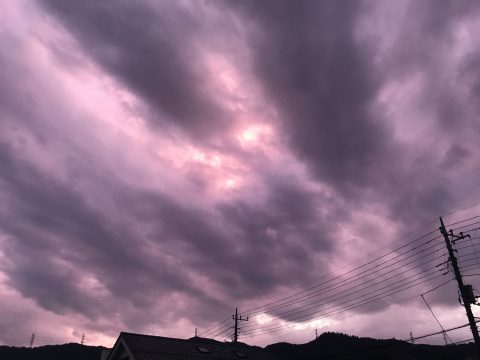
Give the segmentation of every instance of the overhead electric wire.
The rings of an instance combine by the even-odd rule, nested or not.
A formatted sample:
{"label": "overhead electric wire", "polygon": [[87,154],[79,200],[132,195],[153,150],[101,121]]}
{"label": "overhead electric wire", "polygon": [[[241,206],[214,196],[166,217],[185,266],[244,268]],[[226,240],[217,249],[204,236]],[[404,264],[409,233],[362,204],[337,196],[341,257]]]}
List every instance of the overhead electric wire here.
{"label": "overhead electric wire", "polygon": [[425,295],[436,290],[441,287],[449,283],[455,279],[453,278],[452,278],[448,280],[429,290],[421,294],[421,295]]}
{"label": "overhead electric wire", "polygon": [[[399,272],[392,271],[398,269],[394,269],[389,273],[392,275],[384,277],[387,274],[382,274],[383,276],[380,280],[375,282],[379,277],[368,281],[360,283],[354,286],[335,293],[325,298],[308,303],[309,307],[303,307],[301,311],[312,308],[312,305],[319,306],[324,305],[326,300],[334,299],[339,296],[346,297],[353,295],[359,295],[358,291],[351,291],[361,286],[363,290],[385,283],[389,280],[393,279],[401,275],[412,271],[424,265],[432,262],[442,257],[442,255],[436,257],[425,262],[420,263],[413,267],[404,269]],[[277,313],[275,313],[276,317],[288,314],[292,312],[299,312],[295,309]],[[403,265],[403,267],[412,263],[416,262],[416,258],[415,260]],[[332,289],[329,289],[326,293],[331,292]],[[320,305],[319,302],[323,302]],[[347,292],[347,294],[343,293]]]}
{"label": "overhead electric wire", "polygon": [[[468,324],[463,325],[447,329],[444,331],[432,333],[406,339],[401,339],[397,340],[395,339],[371,346],[366,348],[358,349],[352,351],[341,353],[331,355],[330,358],[336,359],[348,356],[354,355],[358,356],[359,353],[364,353],[369,351],[376,350],[389,347],[393,345],[398,344],[398,342],[406,342],[418,340],[437,335],[461,329],[470,325]],[[463,340],[466,341],[468,340]]]}
{"label": "overhead electric wire", "polygon": [[262,328],[256,332],[254,331],[245,336],[256,336],[281,331],[288,327],[292,328],[297,325],[292,323],[292,321],[298,321],[313,320],[319,318],[331,317],[350,310],[355,309],[361,306],[380,300],[421,284],[435,279],[443,275],[439,274],[438,275],[424,279],[420,278],[413,281],[409,283],[398,286],[389,290],[391,292],[381,295],[383,296],[374,295],[357,303],[341,309],[317,316],[312,317],[311,314],[290,321],[290,324],[278,324],[270,327],[266,329],[266,327]]}
{"label": "overhead electric wire", "polygon": [[469,259],[471,260],[467,260],[463,261],[462,265],[459,265],[459,267],[462,272],[467,271],[469,270],[467,269],[473,269],[473,268],[477,269],[479,268],[477,264],[476,263],[475,259]]}
{"label": "overhead electric wire", "polygon": [[221,328],[223,329],[228,322],[228,324],[229,328],[231,325],[231,317],[230,317],[218,323],[214,326],[212,326],[208,329],[205,330],[200,333],[201,336],[205,337],[211,334],[215,333]]}
{"label": "overhead electric wire", "polygon": [[[406,279],[402,279],[402,280],[389,284],[388,285],[384,287],[365,294],[366,295],[372,294],[373,292],[377,292],[383,289],[384,288],[386,288],[393,284],[395,284],[405,280]],[[295,312],[297,313],[310,309],[310,308],[304,309],[306,308],[304,308],[297,311]],[[367,287],[371,287],[380,284],[378,283],[374,283]],[[356,291],[355,293],[351,293],[343,297],[347,297],[356,294]],[[282,315],[287,315],[284,313],[280,313],[282,314],[275,314],[275,316]],[[435,273],[434,271],[431,272],[426,275],[431,275]],[[405,272],[411,271],[413,269],[407,269]],[[420,264],[416,267],[418,267],[424,264]],[[353,300],[350,300],[346,302],[350,302]],[[444,285],[446,283],[444,283],[440,285]],[[318,304],[318,301],[315,303]],[[338,292],[337,296],[339,294]],[[417,275],[419,274],[414,274]],[[322,299],[325,300],[327,299]]]}
{"label": "overhead electric wire", "polygon": [[[437,270],[432,270],[432,271],[425,273],[420,274],[420,276],[412,281],[408,281],[408,279],[413,277],[411,276],[408,278],[402,279],[398,281],[390,283],[385,286],[375,289],[366,293],[362,294],[363,297],[378,293],[385,289],[392,288],[388,290],[391,291],[400,288],[432,275],[436,273],[440,276],[443,274],[438,274]],[[349,303],[356,300],[355,299],[351,299],[346,301],[340,302],[316,312],[311,313],[294,318],[287,319],[291,322],[299,320],[314,316],[315,317],[320,317],[320,315],[324,317],[331,314],[331,312],[325,313],[326,310],[341,306]],[[315,307],[310,306],[309,308],[303,308],[295,312],[298,314],[304,313],[306,310],[310,310]],[[351,304],[348,306],[343,308],[342,310],[348,309],[352,306],[359,304],[358,302],[355,304]],[[360,299],[360,303],[363,303],[363,300],[368,300],[372,298],[372,295],[366,299]],[[398,284],[403,282],[407,282],[393,288],[390,287]],[[324,304],[318,304],[315,308],[321,305],[329,304],[327,302]],[[275,314],[276,316],[281,315],[287,315],[284,313],[282,314]],[[356,294],[352,293],[347,296],[354,295]],[[433,280],[436,276],[432,278]],[[374,284],[378,285],[379,283]],[[417,276],[418,274],[414,274]],[[267,328],[268,326],[264,327]]]}
{"label": "overhead electric wire", "polygon": [[[315,307],[327,304],[331,300],[335,300],[336,298],[362,294],[365,290],[382,284],[401,275],[414,271],[414,269],[418,268],[426,264],[439,258],[439,257],[431,259],[427,262],[420,263],[413,267],[407,268],[405,267],[415,261],[411,261],[408,263],[402,265],[404,266],[391,269],[390,274],[376,274],[375,278],[365,282],[365,281],[349,287],[339,290],[337,289],[344,287],[346,284],[339,286],[331,286],[323,289],[322,296],[321,298],[317,295],[299,299],[297,302],[308,299],[315,298],[314,300],[302,305],[303,305],[303,310],[312,308],[312,304]],[[275,316],[280,316],[298,312],[296,309],[284,311],[279,313],[278,310],[287,307],[292,304],[279,305],[274,308],[266,309],[266,312],[271,312],[276,311]],[[348,282],[352,283],[365,279],[365,275],[364,277]],[[360,291],[354,290],[361,287]],[[331,293],[330,295],[325,297],[327,293]],[[337,290],[336,292],[332,293],[333,290]],[[395,270],[401,270],[398,272]],[[253,316],[250,313],[249,316]],[[369,274],[370,276],[374,274]],[[379,281],[374,281],[379,279]]]}
{"label": "overhead electric wire", "polygon": [[471,339],[468,339],[457,341],[451,344],[454,345],[462,344],[467,342],[469,343],[474,341],[474,339],[473,338],[469,338]]}
{"label": "overhead electric wire", "polygon": [[[377,264],[371,268],[365,270],[349,278],[345,279],[341,279],[345,274],[351,273],[357,269],[352,269],[352,270],[344,274],[335,277],[334,279],[330,279],[307,290],[301,293],[308,293],[306,297],[312,297],[312,293],[307,291],[317,288],[322,285],[338,278],[340,278],[340,283],[344,282],[353,278],[372,271],[382,265],[382,264]],[[396,264],[406,260],[408,258],[401,258],[403,256],[409,253],[419,249],[424,246],[439,238],[439,235],[433,238],[420,245],[396,255],[396,256],[387,260],[383,263],[384,264],[392,261],[398,258],[400,258],[397,262],[393,263],[387,266],[392,266]],[[375,261],[385,257],[391,254],[393,254],[400,249],[404,248],[410,244],[416,242],[414,241],[409,243],[402,246],[371,261],[357,268],[360,269],[365,266],[373,264]],[[285,300],[288,300],[289,297],[294,299],[289,302],[295,301],[295,302],[299,301],[297,293],[286,298],[277,300],[278,305],[285,305]],[[220,326],[215,327],[209,331],[202,332],[202,336],[205,336],[209,334],[213,335],[223,330]],[[267,306],[263,305],[264,306],[258,308],[263,308],[268,307],[268,303]],[[423,238],[426,236],[422,236],[416,240]],[[425,249],[420,252],[423,252],[429,249]],[[230,319],[222,321],[230,321]],[[249,317],[252,314],[248,313]],[[295,299],[294,296],[297,296]]]}
{"label": "overhead electric wire", "polygon": [[[398,258],[399,258],[401,259],[396,262],[391,264],[386,267],[389,267],[398,264],[408,259],[408,258],[400,258],[402,255],[403,256],[408,253],[419,249],[423,246],[424,246],[430,243],[434,240],[439,238],[439,236],[437,236],[420,245],[406,251],[404,253],[398,254],[393,258],[391,258],[387,260],[380,264],[375,265],[374,267],[355,275],[350,278],[346,279],[344,279],[340,282],[345,282],[345,280],[349,280],[367,272],[370,271],[374,270],[380,266],[392,261]],[[400,247],[382,256],[367,263],[362,266],[358,267],[360,269],[366,265],[372,264],[377,260],[383,258],[388,255],[393,254],[400,249],[405,247],[414,242],[413,240],[412,242],[411,242]],[[413,271],[411,270],[419,266],[417,265],[416,267],[408,269],[403,272]],[[286,306],[285,302],[284,302],[276,306],[277,309],[280,305]],[[258,307],[264,309],[269,306],[267,305],[268,306],[263,305],[262,307]],[[415,262],[415,260],[403,265],[404,266],[410,264],[410,263]],[[442,255],[434,259],[429,260],[432,261],[443,256],[444,255]],[[434,253],[438,250],[441,250],[439,249],[433,251],[430,255]],[[312,297],[312,295],[308,293],[307,297]],[[295,297],[294,301],[299,301],[299,299]],[[425,249],[420,252],[423,252],[427,250],[432,250],[430,249]],[[342,275],[335,277],[337,278],[341,278],[343,274]],[[277,302],[281,301],[282,300],[287,300],[285,299],[279,299],[281,300],[277,300]],[[426,264],[427,263],[423,263],[419,265],[421,266]],[[347,274],[353,272],[354,268],[351,272],[347,272]],[[357,279],[353,281],[350,281],[350,283],[355,281],[360,279]],[[378,283],[376,283],[372,285],[378,285]],[[368,274],[369,277],[373,274]],[[420,237],[424,239],[425,236]],[[351,300],[346,303],[353,301]],[[365,275],[362,277],[366,277]],[[349,294],[349,296],[351,295],[353,294]],[[318,287],[319,285],[315,286]],[[297,295],[298,297],[298,294],[294,294]],[[306,309],[309,310],[310,308]],[[332,280],[331,278],[330,281]],[[307,291],[302,291],[305,292]],[[304,308],[303,311],[305,310]]]}
{"label": "overhead electric wire", "polygon": [[[297,317],[301,314],[313,309],[313,305],[318,306],[319,302],[327,300],[332,297],[319,298],[318,293],[329,292],[343,288],[347,285],[366,278],[371,277],[387,268],[397,265],[421,253],[427,252],[423,259],[433,255],[435,251],[428,253],[429,249],[424,249],[413,255],[405,255],[419,249],[442,236],[437,236],[400,254],[396,253],[400,250],[423,239],[439,230],[437,229],[420,236],[384,254],[367,261],[346,272],[324,281],[325,277],[309,282],[316,285],[281,298],[276,297],[274,301],[250,308],[242,313],[250,316],[258,314],[271,312],[280,310],[300,301],[310,300],[307,304],[308,308],[292,309],[282,312],[273,314],[274,318],[278,315],[293,315]],[[332,310],[328,315],[342,312],[368,304],[375,300],[380,300],[384,298],[437,278],[442,275],[430,277],[437,271],[424,273],[416,279],[403,283],[411,277],[403,279],[376,290],[361,294],[367,296],[387,289],[387,293],[373,298],[360,299],[359,302],[353,299],[322,309],[321,314],[328,310]],[[201,335],[214,334],[221,334],[231,329],[230,324],[221,326],[232,320],[228,318],[207,328]],[[480,215],[448,224],[447,228],[479,218]],[[372,279],[362,283],[364,289],[377,286],[381,282],[371,283]],[[432,260],[417,265],[400,273],[408,273],[424,265],[428,265]],[[258,324],[246,323],[246,332],[241,336],[247,336],[253,330],[249,328]],[[480,222],[474,222],[457,227],[453,230],[468,228]],[[336,295],[341,295],[357,287],[359,285],[339,291]],[[302,318],[315,316],[319,313],[315,311],[301,316]],[[258,330],[272,330],[275,324],[270,324]],[[345,300],[356,293],[348,293],[341,297]],[[291,318],[287,321],[298,321],[298,319]],[[404,266],[416,262],[415,260],[403,265]],[[393,254],[396,255],[392,258],[384,259]],[[392,288],[388,288],[400,283],[401,285]],[[388,265],[387,264],[399,258],[399,260]],[[468,232],[480,229],[468,229]],[[437,288],[451,281],[440,284]],[[345,275],[353,275],[345,279]],[[382,263],[374,264],[383,259]],[[378,253],[383,248],[373,253]],[[339,309],[334,309],[347,304]],[[331,283],[328,287],[324,285]],[[383,277],[387,274],[381,274]],[[395,271],[394,267],[391,272]]]}
{"label": "overhead electric wire", "polygon": [[422,338],[430,337],[436,335],[442,334],[444,332],[448,332],[456,330],[470,326],[470,325],[468,322],[467,324],[451,328],[438,332],[428,334],[412,338],[415,340],[424,339]]}
{"label": "overhead electric wire", "polygon": [[[389,252],[375,258],[367,262],[357,266],[355,268],[351,269],[345,273],[337,276],[335,278],[343,276],[362,268],[363,267],[371,264],[391,254],[395,253],[399,250],[408,246],[420,240],[421,240],[437,231],[439,231],[436,229],[418,237],[410,242],[406,243],[399,247],[389,251]],[[313,287],[306,289],[294,294],[278,300],[267,303],[269,305],[285,299],[307,291],[315,287],[314,285]],[[261,308],[266,305],[262,303],[262,305],[244,310],[246,312],[250,312]],[[433,239],[429,240],[429,242],[441,237],[442,236],[437,236]],[[392,246],[390,245],[380,249],[383,250]],[[402,236],[398,241],[405,238],[407,236]],[[312,283],[316,282],[321,280],[319,279],[316,280],[311,282]],[[378,250],[373,253],[380,252]],[[325,276],[320,279],[326,278]]]}
{"label": "overhead electric wire", "polygon": [[450,211],[451,212],[442,215],[444,218],[458,213],[477,206],[480,206],[480,202],[476,202],[476,203],[470,205],[463,208],[458,209]]}
{"label": "overhead electric wire", "polygon": [[[402,284],[392,289],[389,289],[389,293],[385,294],[379,297],[375,296],[365,299],[358,303],[354,304],[350,304],[349,307],[334,311],[324,315],[330,316],[345,311],[365,305],[372,302],[376,300],[381,300],[381,299],[407,289],[425,282],[430,281],[442,275],[435,276],[432,278],[427,278],[425,277],[429,276],[435,273],[431,272],[419,278],[406,284]],[[243,337],[244,336],[255,336],[263,334],[256,332],[244,333]],[[274,329],[271,326],[267,331],[263,330],[263,333],[273,332]],[[283,330],[286,326],[282,326],[277,330],[279,331]],[[377,289],[374,293],[384,289]],[[445,284],[445,283],[440,284],[437,288]],[[307,317],[311,317],[312,314],[308,314]],[[345,302],[348,303],[352,301],[352,300]],[[452,280],[450,279],[448,282]]]}
{"label": "overhead electric wire", "polygon": [[229,319],[229,323],[224,326],[220,328],[211,334],[216,334],[213,336],[219,336],[228,331],[232,329],[232,324],[230,323],[231,319]]}
{"label": "overhead electric wire", "polygon": [[[338,279],[342,279],[346,275],[350,274],[359,269],[365,266],[372,264],[380,258],[378,258],[371,261],[366,264],[329,279],[319,284],[314,287],[309,288],[297,293],[271,303],[256,307],[256,308],[245,310],[244,313],[250,316],[261,312],[251,312],[254,310],[276,308],[276,306],[271,306],[277,303],[281,305],[293,302],[297,302],[298,300],[297,296],[303,293],[307,293],[312,290]],[[408,253],[417,250],[423,246],[438,238],[438,237],[431,239],[425,243],[412,249],[410,249],[403,253],[398,254],[394,257],[387,260],[383,263],[377,264],[358,273],[353,276],[346,279],[348,280],[367,273],[372,270],[377,271],[376,268],[379,268],[389,262],[395,260]],[[385,267],[389,267],[398,263],[405,260],[404,258]],[[286,302],[281,302],[288,299],[290,298],[294,298]],[[324,288],[321,288],[316,292],[324,290]],[[420,252],[423,252],[430,249],[425,249]],[[389,255],[395,252],[391,251],[388,255]]]}
{"label": "overhead electric wire", "polygon": [[[467,249],[467,248],[471,248],[471,245],[464,245],[466,246],[462,246],[460,247],[456,246],[455,248],[457,251],[461,251]],[[478,237],[473,237],[471,241],[480,239],[480,236],[476,236]]]}
{"label": "overhead electric wire", "polygon": [[480,276],[480,274],[476,273],[478,274],[465,274],[461,276],[466,277]]}
{"label": "overhead electric wire", "polygon": [[[480,222],[474,222],[476,223],[469,224],[454,228],[449,228],[449,230],[456,231],[463,229],[462,233],[468,233],[480,229],[480,227],[478,227],[478,224],[480,224]],[[470,226],[474,226],[475,225],[477,226],[473,228],[469,228]],[[459,240],[456,240],[453,242],[457,242]]]}
{"label": "overhead electric wire", "polygon": [[[477,263],[480,267],[480,261],[477,254],[478,254],[476,248],[474,244],[473,239],[472,237],[469,237],[472,250],[475,255],[476,261],[477,259]],[[474,234],[474,238],[477,232],[477,230],[475,230]]]}
{"label": "overhead electric wire", "polygon": [[439,320],[434,313],[432,309],[426,300],[423,294],[421,294],[421,296],[425,304],[440,327],[443,330],[450,342],[451,343],[453,344],[453,342],[451,338],[449,336],[445,331],[445,330]]}
{"label": "overhead electric wire", "polygon": [[454,225],[455,225],[466,222],[472,220],[480,218],[480,215],[476,215],[469,218],[461,220],[451,223],[446,222],[446,227],[450,228]]}
{"label": "overhead electric wire", "polygon": [[[404,248],[432,234],[438,230],[434,230],[426,234],[422,235],[411,241],[378,257],[352,269],[343,274],[336,276],[332,279],[329,279],[325,282],[329,282],[336,279],[369,265],[391,254],[395,253],[399,250]],[[263,308],[266,306],[273,304],[309,291],[325,283],[324,282],[294,294],[270,303],[259,306],[255,308],[246,309],[245,312],[251,312],[251,311]],[[216,331],[216,330],[220,326],[210,326],[209,329],[200,332],[201,336],[206,336]],[[436,236],[435,238],[431,239],[424,244],[419,247],[429,243],[434,240],[439,238],[441,236]],[[220,322],[220,324],[227,322],[232,320],[228,318]],[[420,247],[411,249],[401,255],[415,250]],[[405,238],[405,236],[400,238],[401,239]],[[392,258],[387,261],[393,260]]]}

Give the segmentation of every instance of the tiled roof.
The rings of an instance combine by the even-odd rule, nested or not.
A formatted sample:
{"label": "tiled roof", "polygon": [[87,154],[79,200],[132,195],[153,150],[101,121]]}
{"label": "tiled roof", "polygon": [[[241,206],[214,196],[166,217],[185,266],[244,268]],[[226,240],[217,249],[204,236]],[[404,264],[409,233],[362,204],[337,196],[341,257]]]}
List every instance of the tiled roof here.
{"label": "tiled roof", "polygon": [[134,356],[135,360],[240,360],[244,359],[249,360],[276,360],[273,356],[262,348],[239,343],[224,343],[209,339],[196,337],[189,339],[180,339],[156,336],[128,333],[121,332],[120,336],[124,341]]}

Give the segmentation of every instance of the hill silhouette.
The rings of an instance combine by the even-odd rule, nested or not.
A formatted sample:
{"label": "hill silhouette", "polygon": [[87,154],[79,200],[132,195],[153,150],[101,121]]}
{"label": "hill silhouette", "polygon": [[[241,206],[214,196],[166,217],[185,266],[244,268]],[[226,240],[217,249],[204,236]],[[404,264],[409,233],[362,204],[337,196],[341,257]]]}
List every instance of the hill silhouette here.
{"label": "hill silhouette", "polygon": [[[364,338],[337,333],[325,333],[309,343],[301,344],[279,343],[268,345],[265,349],[271,353],[279,360],[388,360],[465,360],[475,353],[475,346],[471,344],[441,346],[414,344],[394,339],[381,340],[370,338]],[[0,360],[100,360],[101,353],[105,348],[70,343],[62,345],[51,345],[31,348],[19,347],[0,346]]]}
{"label": "hill silhouette", "polygon": [[329,359],[348,360],[434,360],[461,360],[466,359],[471,355],[475,353],[475,348],[473,344],[454,345],[442,346],[414,344],[394,339],[383,340],[379,340],[371,338],[363,338],[337,333],[324,333],[316,339],[308,343],[298,345],[286,343],[279,343],[268,345],[265,349],[272,353],[279,360],[325,360]]}
{"label": "hill silhouette", "polygon": [[5,360],[67,360],[100,360],[101,352],[106,347],[96,346],[87,346],[74,343],[68,343],[70,344],[56,345],[50,345],[31,348],[23,347],[18,347],[0,346],[0,359]]}

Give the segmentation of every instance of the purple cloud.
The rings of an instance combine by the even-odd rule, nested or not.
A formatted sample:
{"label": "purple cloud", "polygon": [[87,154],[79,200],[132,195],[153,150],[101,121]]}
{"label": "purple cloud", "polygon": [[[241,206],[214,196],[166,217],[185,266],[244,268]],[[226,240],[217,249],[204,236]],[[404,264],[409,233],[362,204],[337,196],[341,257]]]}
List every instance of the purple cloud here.
{"label": "purple cloud", "polygon": [[[0,281],[0,303],[11,314],[0,321],[0,342],[23,346],[35,330],[41,343],[75,341],[85,332],[92,343],[110,345],[121,330],[185,337],[227,317],[237,305],[242,310],[267,304],[278,294],[304,291],[320,279],[333,278],[380,248],[388,251],[438,227],[435,218],[478,200],[478,118],[478,5],[473,1],[447,2],[440,8],[433,1],[369,2],[302,1],[182,2],[74,2],[46,0],[34,5],[23,1],[1,6],[0,57]],[[430,273],[434,255],[422,255],[410,244],[412,273],[406,265],[366,277],[355,292],[332,297],[315,307],[308,299],[289,303],[283,308],[266,307],[244,327],[246,335],[265,326],[291,321],[278,333],[265,333],[247,340],[261,344],[280,340],[307,341],[315,327],[363,335],[404,337],[409,331],[428,332],[436,326],[419,300],[401,301],[439,284],[432,278],[404,293],[384,297],[374,304],[353,308],[330,317],[319,315],[349,306],[341,302],[368,296],[367,284],[383,281],[387,286]],[[447,291],[430,293],[429,298],[447,327],[463,321],[452,284]],[[399,326],[379,328],[376,324],[394,316]],[[468,214],[464,212],[446,217],[449,224]],[[406,314],[413,314],[416,320],[404,321]],[[402,234],[419,230],[395,242]]]}

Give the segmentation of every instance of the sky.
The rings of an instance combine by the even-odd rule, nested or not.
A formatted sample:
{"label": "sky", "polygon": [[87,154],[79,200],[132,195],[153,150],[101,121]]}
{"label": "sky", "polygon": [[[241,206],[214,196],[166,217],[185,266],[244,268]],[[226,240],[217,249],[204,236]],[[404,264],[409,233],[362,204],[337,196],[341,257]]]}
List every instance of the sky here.
{"label": "sky", "polygon": [[[480,86],[480,3],[474,1],[397,0],[393,1],[174,0],[108,1],[21,0],[0,2],[0,308],[0,343],[25,347],[34,331],[37,345],[80,341],[84,332],[87,344],[111,346],[121,330],[188,339],[197,327],[201,333],[240,310],[260,306],[347,271],[373,253],[397,247],[438,228],[438,217],[480,202],[479,122]],[[312,340],[315,331],[342,331],[353,335],[403,338],[438,331],[438,325],[419,296],[445,279],[432,280],[380,302],[371,309],[349,308],[334,316],[324,316],[313,310],[306,320],[291,319],[268,307],[250,316],[242,341],[262,345],[279,341],[303,342]],[[428,301],[445,328],[467,323],[453,283],[428,294]],[[445,217],[450,223],[480,214],[477,206]],[[280,331],[254,334],[266,324],[280,324]],[[468,338],[468,330],[450,333],[456,341]],[[414,251],[409,255],[419,265],[424,255]],[[341,307],[339,295],[328,303]],[[444,342],[440,336],[426,342]]]}

